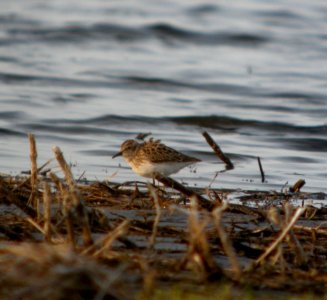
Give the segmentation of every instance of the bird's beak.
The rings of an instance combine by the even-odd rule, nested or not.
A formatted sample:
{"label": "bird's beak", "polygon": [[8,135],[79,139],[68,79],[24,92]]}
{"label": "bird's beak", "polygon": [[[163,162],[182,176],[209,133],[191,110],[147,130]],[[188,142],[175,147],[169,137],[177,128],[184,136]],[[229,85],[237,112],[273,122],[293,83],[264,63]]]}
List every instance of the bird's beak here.
{"label": "bird's beak", "polygon": [[112,156],[113,159],[117,157],[122,155],[122,151],[121,151],[117,153]]}

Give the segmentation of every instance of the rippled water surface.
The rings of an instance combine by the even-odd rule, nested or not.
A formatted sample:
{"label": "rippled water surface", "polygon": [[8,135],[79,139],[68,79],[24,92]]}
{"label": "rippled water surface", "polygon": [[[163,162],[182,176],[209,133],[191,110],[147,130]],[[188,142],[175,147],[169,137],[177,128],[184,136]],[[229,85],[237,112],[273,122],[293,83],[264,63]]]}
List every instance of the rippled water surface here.
{"label": "rippled water surface", "polygon": [[[202,160],[195,168],[183,170],[174,177],[193,185],[208,186],[217,172],[224,169],[200,133],[207,130],[235,164],[235,170],[220,173],[211,186],[219,188],[280,189],[288,181],[290,185],[300,178],[306,179],[305,191],[327,191],[327,2],[323,0],[239,1],[74,1],[11,0],[0,3],[0,172],[16,174],[29,168],[27,132],[33,132],[37,139],[39,165],[53,156],[51,150],[53,145],[60,146],[66,157],[73,165],[76,176],[84,176],[91,180],[110,178],[115,181],[138,179],[120,158],[112,160],[111,155],[117,151],[121,142],[142,132],[149,132],[168,145]],[[261,157],[267,181],[262,185],[256,157]]]}

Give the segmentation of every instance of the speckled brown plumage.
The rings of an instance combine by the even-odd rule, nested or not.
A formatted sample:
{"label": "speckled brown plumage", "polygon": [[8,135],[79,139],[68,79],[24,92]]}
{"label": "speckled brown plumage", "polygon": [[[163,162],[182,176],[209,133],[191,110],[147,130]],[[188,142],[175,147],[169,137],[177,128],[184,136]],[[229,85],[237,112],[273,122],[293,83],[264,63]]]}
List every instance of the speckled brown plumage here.
{"label": "speckled brown plumage", "polygon": [[150,139],[150,140],[141,144],[138,150],[137,154],[150,161],[155,163],[168,162],[196,162],[200,161],[199,159],[186,155],[175,150],[163,144],[162,144],[160,140],[156,140]]}
{"label": "speckled brown plumage", "polygon": [[186,166],[200,161],[199,159],[183,154],[161,143],[160,140],[155,140],[151,139],[143,143],[139,143],[134,140],[128,140],[122,143],[120,152],[113,156],[114,157],[122,155],[136,173],[146,177],[151,177],[152,172],[158,172],[167,175],[174,173]]}

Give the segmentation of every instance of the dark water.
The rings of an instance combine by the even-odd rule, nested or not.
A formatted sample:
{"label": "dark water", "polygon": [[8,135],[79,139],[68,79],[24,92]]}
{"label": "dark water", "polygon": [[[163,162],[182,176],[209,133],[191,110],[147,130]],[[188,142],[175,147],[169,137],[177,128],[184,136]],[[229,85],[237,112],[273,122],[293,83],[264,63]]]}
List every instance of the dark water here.
{"label": "dark water", "polygon": [[[219,174],[212,186],[218,188],[275,189],[280,190],[286,182],[293,183],[300,178],[306,179],[305,191],[327,191],[327,1],[319,1],[250,1],[65,1],[23,1],[0,1],[0,172],[16,174],[29,167],[27,132],[35,133],[37,140],[40,164],[52,157],[52,145],[60,146],[68,160],[73,164],[76,176],[83,175],[89,179],[110,179],[116,181],[138,179],[121,159],[112,160],[111,155],[117,151],[121,142],[141,132],[149,132],[170,146],[204,160],[194,170],[185,169],[174,176],[193,185],[207,186],[217,171],[224,169],[202,137],[201,132],[207,130],[234,162],[236,169]],[[266,183],[262,184],[256,160],[257,155],[261,157],[266,176]]]}

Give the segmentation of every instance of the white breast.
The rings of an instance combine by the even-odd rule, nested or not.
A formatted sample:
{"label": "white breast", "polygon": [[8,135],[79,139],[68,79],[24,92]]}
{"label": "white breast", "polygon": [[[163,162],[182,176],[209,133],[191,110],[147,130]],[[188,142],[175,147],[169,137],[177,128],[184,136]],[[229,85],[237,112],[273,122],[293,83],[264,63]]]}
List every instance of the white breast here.
{"label": "white breast", "polygon": [[195,162],[179,162],[171,163],[173,162],[167,163],[153,163],[145,162],[142,164],[136,167],[135,165],[130,162],[131,163],[129,163],[132,168],[134,172],[144,177],[148,177],[152,178],[153,177],[153,173],[159,173],[165,176],[168,176],[177,172],[181,169],[185,167],[194,163]]}

